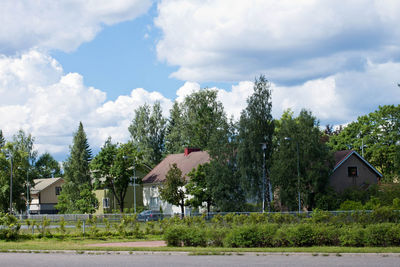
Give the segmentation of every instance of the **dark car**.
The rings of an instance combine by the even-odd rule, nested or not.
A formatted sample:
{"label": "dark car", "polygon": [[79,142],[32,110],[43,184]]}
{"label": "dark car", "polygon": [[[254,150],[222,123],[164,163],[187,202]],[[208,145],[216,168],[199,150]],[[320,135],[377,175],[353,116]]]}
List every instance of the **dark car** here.
{"label": "dark car", "polygon": [[162,215],[159,211],[153,210],[145,210],[138,214],[137,219],[139,221],[155,221],[160,220],[162,219]]}

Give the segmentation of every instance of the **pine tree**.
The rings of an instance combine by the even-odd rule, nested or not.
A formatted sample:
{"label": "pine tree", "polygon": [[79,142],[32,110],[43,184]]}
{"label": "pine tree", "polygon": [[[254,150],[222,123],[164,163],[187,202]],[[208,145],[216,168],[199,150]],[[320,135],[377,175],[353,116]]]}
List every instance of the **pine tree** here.
{"label": "pine tree", "polygon": [[92,158],[91,153],[85,132],[84,131],[82,123],[80,122],[79,127],[73,138],[73,144],[70,148],[70,155],[64,165],[65,173],[64,177],[65,183],[62,188],[62,191],[59,197],[59,202],[56,208],[62,213],[93,213],[98,202],[92,190],[91,178],[90,173],[89,164]]}

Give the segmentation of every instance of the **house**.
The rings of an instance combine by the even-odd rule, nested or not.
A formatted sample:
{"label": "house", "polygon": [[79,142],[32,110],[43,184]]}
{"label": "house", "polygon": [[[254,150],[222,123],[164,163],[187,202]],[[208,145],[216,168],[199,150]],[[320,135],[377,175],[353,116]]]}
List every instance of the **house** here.
{"label": "house", "polygon": [[[119,212],[120,207],[117,203],[117,200],[110,189],[106,188],[95,190],[95,195],[99,202],[99,205],[95,211],[95,215],[99,215],[109,213],[113,213],[113,211],[118,210]],[[124,199],[124,209],[132,210],[134,207],[134,191],[133,193],[134,187],[132,183],[127,188],[126,195]],[[143,194],[142,196],[143,191],[141,185],[136,184],[136,207],[140,207],[143,206]]]}
{"label": "house", "polygon": [[176,154],[170,154],[153,169],[142,179],[143,185],[143,204],[153,210],[159,210],[161,206],[164,213],[168,214],[181,213],[180,208],[163,201],[160,199],[159,188],[166,180],[166,176],[171,167],[175,162],[182,173],[183,177],[187,180],[188,178],[187,174],[191,171],[199,166],[199,165],[204,164],[210,161],[210,155],[205,151],[200,151],[199,149],[191,148],[185,148],[184,153]]}
{"label": "house", "polygon": [[367,188],[371,185],[378,184],[383,175],[378,171],[368,162],[354,150],[344,150],[342,151],[337,151],[334,156],[335,158],[335,165],[332,173],[330,177],[330,187],[331,185],[336,192],[341,192],[348,188]]}
{"label": "house", "polygon": [[60,195],[64,181],[61,177],[58,178],[34,179],[34,186],[30,190],[30,198],[31,198],[29,206],[29,214],[56,214],[57,212],[55,206],[58,202],[58,196]]}

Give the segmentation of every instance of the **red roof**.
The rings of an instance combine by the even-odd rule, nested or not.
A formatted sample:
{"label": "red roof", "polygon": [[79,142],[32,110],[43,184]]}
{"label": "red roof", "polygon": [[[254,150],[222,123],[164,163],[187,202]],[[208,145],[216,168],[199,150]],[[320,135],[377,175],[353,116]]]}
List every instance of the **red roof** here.
{"label": "red roof", "polygon": [[210,158],[209,154],[205,151],[196,151],[189,154],[185,156],[185,153],[177,154],[170,154],[154,168],[142,179],[143,183],[157,183],[164,182],[166,178],[166,175],[170,169],[172,164],[176,163],[178,168],[182,171],[182,175],[187,179],[187,174],[199,165],[209,162]]}

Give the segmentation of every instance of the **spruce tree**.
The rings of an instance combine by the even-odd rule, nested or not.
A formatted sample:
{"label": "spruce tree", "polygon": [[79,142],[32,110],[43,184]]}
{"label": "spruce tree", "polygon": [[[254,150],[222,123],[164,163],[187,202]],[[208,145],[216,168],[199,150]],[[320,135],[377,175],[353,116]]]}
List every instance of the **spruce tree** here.
{"label": "spruce tree", "polygon": [[79,127],[73,138],[73,144],[70,148],[70,155],[64,165],[65,173],[64,177],[65,183],[62,188],[62,191],[59,197],[59,202],[56,208],[62,213],[93,213],[98,202],[93,191],[91,180],[89,165],[92,157],[86,135],[84,131],[82,123],[80,122]]}

